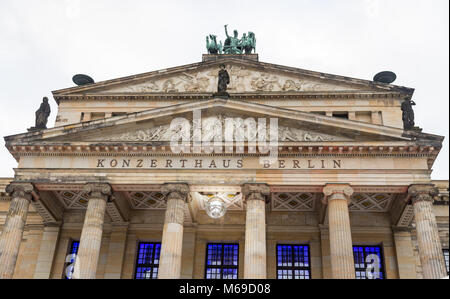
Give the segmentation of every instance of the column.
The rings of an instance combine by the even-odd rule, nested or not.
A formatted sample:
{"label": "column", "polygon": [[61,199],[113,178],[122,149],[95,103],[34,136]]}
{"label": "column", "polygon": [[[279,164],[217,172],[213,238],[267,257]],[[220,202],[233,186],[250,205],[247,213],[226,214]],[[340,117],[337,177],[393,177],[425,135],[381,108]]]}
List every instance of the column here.
{"label": "column", "polygon": [[412,241],[410,228],[398,227],[393,227],[393,233],[395,242],[396,254],[399,276],[400,279],[416,279],[416,263]]}
{"label": "column", "polygon": [[411,197],[413,206],[416,225],[417,237],[419,249],[419,254],[423,270],[424,279],[439,279],[447,276],[445,266],[441,244],[435,216],[433,212],[433,198],[438,194],[438,190],[432,185],[411,185],[408,191]]}
{"label": "column", "polygon": [[261,184],[245,184],[242,189],[242,193],[245,198],[246,204],[246,220],[245,243],[244,279],[266,279],[266,274],[267,270],[266,263],[266,217],[265,213],[266,207],[266,201],[267,197],[270,193],[270,189],[267,185]]}
{"label": "column", "polygon": [[330,245],[331,270],[333,279],[355,279],[355,271],[350,221],[348,206],[350,202],[350,198],[353,193],[353,189],[349,185],[343,184],[327,184],[323,190],[325,204],[328,204],[329,239]]}
{"label": "column", "polygon": [[167,184],[163,186],[162,191],[166,196],[167,206],[163,231],[161,252],[158,279],[180,279],[181,274],[182,252],[183,238],[184,208],[188,198],[189,192],[189,186],[185,184]]}
{"label": "column", "polygon": [[50,277],[52,267],[59,235],[60,229],[60,225],[56,225],[52,226],[45,226],[42,238],[35,271],[34,275],[34,279],[49,279]]}
{"label": "column", "polygon": [[100,252],[101,243],[103,231],[103,227],[107,201],[112,193],[111,188],[109,184],[101,184],[93,183],[85,185],[84,191],[88,196],[88,205],[83,226],[77,258],[75,264],[73,278],[78,279],[95,279]]}
{"label": "column", "polygon": [[0,239],[0,279],[12,279],[14,272],[22,238],[26,221],[29,206],[32,199],[32,193],[34,189],[33,185],[26,183],[12,183],[6,187],[6,192],[9,193],[12,198],[4,227]]}

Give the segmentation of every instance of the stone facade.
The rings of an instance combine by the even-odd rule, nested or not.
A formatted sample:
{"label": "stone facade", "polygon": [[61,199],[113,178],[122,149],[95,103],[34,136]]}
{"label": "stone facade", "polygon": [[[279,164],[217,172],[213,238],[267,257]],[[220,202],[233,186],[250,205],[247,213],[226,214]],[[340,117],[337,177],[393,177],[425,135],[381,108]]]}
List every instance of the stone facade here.
{"label": "stone facade", "polygon": [[[205,57],[203,62],[185,66],[56,91],[53,96],[60,106],[55,128],[6,137],[6,146],[18,163],[14,179],[0,179],[0,277],[5,278],[63,278],[71,262],[68,250],[73,240],[80,242],[73,278],[135,278],[139,242],[162,242],[158,278],[205,278],[205,262],[208,243],[239,244],[238,278],[277,279],[277,245],[309,245],[310,278],[353,279],[356,274],[352,246],[380,246],[383,258],[382,267],[385,278],[439,278],[445,274],[442,250],[449,247],[448,181],[432,181],[430,175],[435,160],[442,146],[442,137],[415,131],[403,131],[400,106],[403,100],[413,94],[409,88],[313,72],[259,62],[257,57]],[[231,120],[234,125],[231,135],[253,128],[261,118],[278,120],[278,145],[269,149],[277,154],[275,163],[247,137],[236,143],[224,142],[201,148],[194,142],[171,147],[172,137],[195,136],[197,127],[212,140],[219,136]],[[224,62],[231,77],[230,99],[212,97],[218,68]],[[220,199],[227,211],[223,218],[213,220],[206,212],[210,198]],[[172,119],[181,119],[181,126],[172,127]],[[202,117],[199,124],[194,121],[199,110]],[[262,133],[269,140],[273,131]]]}

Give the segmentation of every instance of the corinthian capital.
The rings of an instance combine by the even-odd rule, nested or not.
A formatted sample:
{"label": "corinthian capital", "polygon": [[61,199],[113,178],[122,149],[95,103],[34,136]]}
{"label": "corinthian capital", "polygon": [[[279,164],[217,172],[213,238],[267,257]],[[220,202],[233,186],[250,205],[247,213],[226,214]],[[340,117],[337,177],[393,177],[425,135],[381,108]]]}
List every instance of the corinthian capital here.
{"label": "corinthian capital", "polygon": [[346,200],[347,200],[350,205],[351,196],[353,195],[354,191],[352,187],[350,185],[346,184],[327,184],[323,189],[324,197],[323,202],[324,200],[324,204],[328,204],[329,201],[337,199]]}
{"label": "corinthian capital", "polygon": [[439,194],[439,190],[434,185],[430,184],[421,184],[419,185],[411,185],[408,190],[409,195],[411,195],[413,205],[414,204],[423,201],[433,201],[434,197],[438,195]]}
{"label": "corinthian capital", "polygon": [[110,185],[105,183],[104,184],[100,183],[89,183],[84,186],[83,191],[91,198],[99,199],[103,199],[107,201],[112,194],[112,189]]}
{"label": "corinthian capital", "polygon": [[264,184],[244,184],[242,188],[242,193],[244,196],[246,201],[247,200],[261,200],[267,202],[268,198],[270,194],[270,189],[268,185]]}
{"label": "corinthian capital", "polygon": [[24,198],[30,201],[31,201],[32,197],[32,192],[34,191],[34,187],[32,184],[28,183],[15,183],[13,182],[6,187],[5,190],[13,199],[16,198]]}
{"label": "corinthian capital", "polygon": [[180,199],[184,201],[187,201],[190,190],[188,185],[186,184],[166,184],[162,186],[161,191],[162,193],[166,195],[165,198],[166,200],[175,199]]}

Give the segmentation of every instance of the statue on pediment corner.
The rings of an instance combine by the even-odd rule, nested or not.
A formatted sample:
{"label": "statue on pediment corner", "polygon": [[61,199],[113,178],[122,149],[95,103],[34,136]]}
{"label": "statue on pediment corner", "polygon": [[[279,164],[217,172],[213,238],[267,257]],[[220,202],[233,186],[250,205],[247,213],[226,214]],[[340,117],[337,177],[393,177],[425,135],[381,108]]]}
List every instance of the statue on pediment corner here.
{"label": "statue on pediment corner", "polygon": [[30,131],[35,131],[40,130],[47,129],[47,124],[49,116],[50,116],[51,110],[50,106],[48,102],[48,98],[44,97],[39,109],[36,111],[35,115],[36,119],[35,122],[35,126],[27,130]]}
{"label": "statue on pediment corner", "polygon": [[407,130],[413,130],[415,127],[415,117],[413,107],[417,104],[413,101],[412,101],[411,97],[407,97],[401,106],[401,109],[403,113],[402,117],[404,125],[404,129]]}

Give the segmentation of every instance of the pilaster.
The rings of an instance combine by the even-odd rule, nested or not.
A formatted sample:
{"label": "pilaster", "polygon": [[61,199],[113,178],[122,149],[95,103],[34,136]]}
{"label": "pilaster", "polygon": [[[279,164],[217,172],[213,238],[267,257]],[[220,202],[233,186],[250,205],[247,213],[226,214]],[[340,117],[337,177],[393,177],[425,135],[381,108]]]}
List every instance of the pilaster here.
{"label": "pilaster", "polygon": [[167,184],[162,187],[162,191],[166,196],[167,206],[163,231],[161,253],[158,279],[179,279],[181,276],[182,250],[183,245],[184,219],[184,206],[188,200],[189,192],[189,186],[185,184]]}
{"label": "pilaster", "polygon": [[80,241],[80,245],[75,265],[73,278],[80,279],[95,279],[100,252],[103,229],[104,219],[106,208],[106,204],[112,192],[111,186],[108,184],[102,184],[95,183],[85,185],[84,190],[88,196],[88,204],[81,236]]}
{"label": "pilaster", "polygon": [[266,262],[267,257],[266,246],[266,217],[265,213],[266,207],[266,201],[270,193],[270,189],[267,185],[261,184],[247,184],[243,186],[242,191],[246,201],[246,221],[245,244],[245,253],[244,276],[245,279],[266,279],[267,275],[266,273],[267,269]]}
{"label": "pilaster", "polygon": [[328,205],[329,234],[330,248],[331,265],[332,279],[355,279],[355,272],[351,231],[349,212],[348,206],[350,202],[350,198],[353,193],[353,190],[350,185],[344,184],[328,184],[323,188],[324,198],[324,203]]}
{"label": "pilaster", "polygon": [[416,224],[417,238],[419,249],[419,253],[425,279],[439,279],[447,276],[445,267],[445,263],[442,252],[442,248],[437,225],[436,218],[433,211],[433,198],[439,193],[437,188],[432,185],[412,185],[407,192],[410,194],[414,210],[414,215]]}
{"label": "pilaster", "polygon": [[33,185],[28,183],[12,183],[6,187],[6,192],[9,193],[12,198],[4,227],[1,235],[0,236],[0,279],[9,279],[13,278],[14,271],[16,264],[28,212],[30,203],[32,199],[32,193],[34,189]]}

